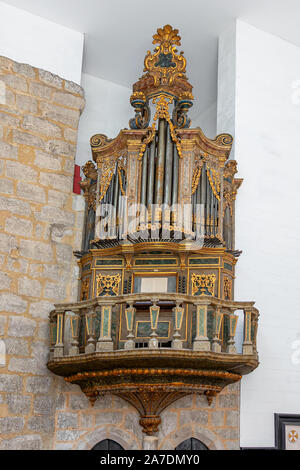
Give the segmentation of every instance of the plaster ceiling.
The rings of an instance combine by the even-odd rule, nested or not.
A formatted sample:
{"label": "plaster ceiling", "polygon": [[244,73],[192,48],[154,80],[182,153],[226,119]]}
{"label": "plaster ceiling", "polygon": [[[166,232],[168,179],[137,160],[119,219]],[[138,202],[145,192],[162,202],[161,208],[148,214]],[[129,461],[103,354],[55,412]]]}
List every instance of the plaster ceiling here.
{"label": "plaster ceiling", "polygon": [[5,3],[12,5],[85,34],[85,43],[83,72],[129,87],[142,75],[144,55],[148,49],[153,49],[152,36],[158,27],[168,23],[177,28],[182,38],[180,50],[184,50],[187,61],[187,75],[194,86],[197,114],[203,112],[216,101],[217,87],[217,54],[218,36],[236,17],[264,30],[300,46],[300,31],[299,27],[300,11],[300,0],[123,0],[6,0]]}

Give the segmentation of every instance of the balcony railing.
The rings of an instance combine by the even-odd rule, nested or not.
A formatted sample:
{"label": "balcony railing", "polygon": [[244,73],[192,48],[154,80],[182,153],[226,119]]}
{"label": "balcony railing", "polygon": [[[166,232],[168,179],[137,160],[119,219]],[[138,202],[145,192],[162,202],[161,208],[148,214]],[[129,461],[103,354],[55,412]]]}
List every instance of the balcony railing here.
{"label": "balcony railing", "polygon": [[[113,353],[122,350],[132,350],[143,347],[151,350],[168,348],[176,350],[205,351],[216,353],[232,355],[239,354],[246,356],[257,356],[256,339],[259,312],[254,306],[254,302],[240,302],[218,299],[208,296],[192,296],[183,294],[159,293],[140,293],[118,296],[107,296],[74,303],[57,304],[55,309],[50,315],[51,342],[50,355],[50,361],[59,357],[84,355],[102,351]],[[141,339],[135,335],[135,323],[137,310],[142,306],[144,314],[148,317],[151,334],[147,339]],[[167,341],[163,341],[158,335],[158,324],[162,308],[169,313],[169,319],[172,324],[172,336]],[[112,332],[119,320],[118,314],[113,321],[113,312],[123,312],[126,326],[126,336],[122,342]],[[237,352],[235,337],[237,325],[243,321],[243,336],[242,349]],[[186,328],[193,328],[194,333],[189,342],[180,333],[189,311],[189,318]],[[236,311],[243,311],[243,317],[236,315]]]}

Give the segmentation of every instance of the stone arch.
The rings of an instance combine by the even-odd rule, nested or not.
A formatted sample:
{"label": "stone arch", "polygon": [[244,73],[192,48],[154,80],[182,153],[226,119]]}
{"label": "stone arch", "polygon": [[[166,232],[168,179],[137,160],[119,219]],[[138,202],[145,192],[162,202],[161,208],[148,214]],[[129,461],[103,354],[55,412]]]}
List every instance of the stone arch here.
{"label": "stone arch", "polygon": [[217,435],[211,431],[194,422],[193,424],[182,427],[171,433],[165,437],[165,438],[159,446],[159,450],[174,450],[179,444],[187,439],[191,438],[195,438],[202,442],[211,450],[223,450],[224,448]]}
{"label": "stone arch", "polygon": [[84,435],[80,440],[76,448],[79,450],[91,450],[97,443],[106,439],[110,439],[120,444],[125,450],[129,450],[134,448],[139,449],[140,445],[131,433],[118,427],[106,426],[102,426]]}

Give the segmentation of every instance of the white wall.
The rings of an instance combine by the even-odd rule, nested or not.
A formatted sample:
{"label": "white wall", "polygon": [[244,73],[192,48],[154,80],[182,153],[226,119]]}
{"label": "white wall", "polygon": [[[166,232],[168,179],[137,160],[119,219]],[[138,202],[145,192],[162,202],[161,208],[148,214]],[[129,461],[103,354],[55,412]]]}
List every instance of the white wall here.
{"label": "white wall", "polygon": [[192,119],[191,128],[200,127],[206,136],[212,139],[216,138],[217,132],[217,101],[210,106],[206,110],[200,114],[194,112],[197,108],[192,107],[189,113],[189,117]]}
{"label": "white wall", "polygon": [[18,62],[30,64],[32,66],[46,70],[60,76],[65,79],[73,81],[80,84],[81,80],[82,59],[84,38],[83,34],[52,22],[40,17],[0,2],[0,55],[10,58]]}
{"label": "white wall", "polygon": [[[230,74],[219,76],[219,80],[225,80],[219,98],[219,112],[228,92],[235,98],[234,132],[235,136],[235,157],[238,162],[239,176],[244,178],[244,182],[238,194],[236,216],[236,247],[244,251],[237,265],[235,294],[238,300],[255,300],[260,312],[258,347],[261,362],[258,369],[242,379],[241,406],[241,446],[274,446],[274,413],[300,413],[300,365],[292,362],[292,343],[300,337],[300,299],[299,295],[300,217],[298,208],[300,181],[299,135],[300,129],[300,104],[293,103],[293,84],[300,79],[300,48],[237,20],[236,33],[236,43],[230,43],[236,50],[236,80],[225,83]],[[219,53],[229,54],[231,60],[234,52],[223,43],[223,50]],[[235,94],[231,94],[235,83]]]}
{"label": "white wall", "polygon": [[82,74],[82,85],[85,91],[86,106],[79,123],[76,163],[82,165],[88,160],[92,159],[89,141],[91,136],[97,133],[105,134],[110,138],[116,137],[121,129],[129,127],[128,122],[131,117],[134,117],[134,110],[131,106],[129,101],[132,90],[109,81],[103,80],[91,75],[86,74]]}
{"label": "white wall", "polygon": [[[235,137],[235,103],[236,81],[236,24],[234,21],[221,36],[219,39],[218,58],[218,89],[217,112],[217,134],[228,133]],[[235,158],[235,138],[234,140],[230,156],[231,160]]]}

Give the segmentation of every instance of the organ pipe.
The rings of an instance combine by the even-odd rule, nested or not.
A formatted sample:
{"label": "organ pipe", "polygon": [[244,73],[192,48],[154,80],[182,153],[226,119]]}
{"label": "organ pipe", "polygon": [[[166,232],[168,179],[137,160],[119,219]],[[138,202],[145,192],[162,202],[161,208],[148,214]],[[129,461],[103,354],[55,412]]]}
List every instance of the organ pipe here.
{"label": "organ pipe", "polygon": [[174,151],[173,158],[173,164],[172,193],[172,198],[171,202],[173,206],[173,204],[177,204],[178,200],[178,182],[179,162],[179,158],[177,148],[175,144],[173,144],[173,153]]}
{"label": "organ pipe", "polygon": [[166,133],[165,131],[166,127],[166,123],[165,119],[159,119],[158,130],[158,148],[157,155],[156,174],[155,197],[155,204],[162,204],[163,200],[163,195],[164,173],[165,164],[166,142]]}
{"label": "organ pipe", "polygon": [[203,230],[204,236],[206,233],[206,188],[207,182],[206,169],[206,165],[204,162],[202,169],[200,181],[201,181],[201,202],[202,206],[203,222]]}
{"label": "organ pipe", "polygon": [[149,148],[148,149],[149,156],[148,163],[148,172],[147,177],[148,181],[147,190],[147,207],[149,207],[153,202],[154,185],[155,165],[155,157],[156,145],[155,138],[151,143]]}
{"label": "organ pipe", "polygon": [[140,202],[143,206],[144,205],[146,204],[147,184],[147,168],[148,158],[148,154],[149,148],[148,151],[144,153],[142,161],[142,166],[141,173],[142,171],[141,178],[141,195]]}
{"label": "organ pipe", "polygon": [[172,140],[171,135],[169,131],[169,126],[166,126],[166,134],[167,132],[166,141],[166,148],[165,167],[164,190],[164,203],[169,205],[171,204],[172,192],[172,176],[173,166],[174,146]]}

